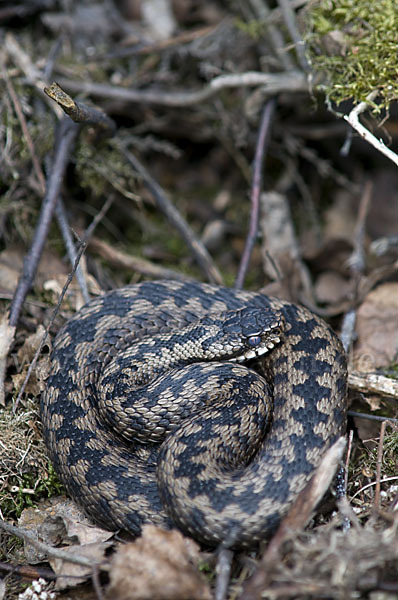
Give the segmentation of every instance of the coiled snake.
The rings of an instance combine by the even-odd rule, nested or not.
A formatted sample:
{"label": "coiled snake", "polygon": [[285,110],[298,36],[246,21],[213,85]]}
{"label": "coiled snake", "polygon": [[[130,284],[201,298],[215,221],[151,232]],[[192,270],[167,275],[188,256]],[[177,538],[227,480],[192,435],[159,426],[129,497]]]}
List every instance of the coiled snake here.
{"label": "coiled snake", "polygon": [[147,282],[112,291],[90,302],[65,325],[55,339],[50,373],[41,404],[44,437],[55,468],[68,492],[96,522],[110,529],[123,529],[138,535],[144,522],[177,527],[211,546],[223,542],[231,546],[252,546],[270,534],[311,476],[327,448],[339,437],[345,424],[346,362],[339,340],[323,321],[302,307],[257,293],[238,291],[203,283]]}

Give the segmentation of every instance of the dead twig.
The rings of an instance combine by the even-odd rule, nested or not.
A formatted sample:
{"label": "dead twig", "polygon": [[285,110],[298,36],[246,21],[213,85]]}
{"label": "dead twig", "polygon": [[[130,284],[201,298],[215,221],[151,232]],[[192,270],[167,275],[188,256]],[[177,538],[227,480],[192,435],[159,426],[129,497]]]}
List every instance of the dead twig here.
{"label": "dead twig", "polygon": [[226,548],[220,548],[218,555],[216,570],[215,600],[224,600],[227,596],[229,581],[230,579],[231,567],[233,556],[233,552]]}
{"label": "dead twig", "polygon": [[393,418],[389,418],[381,416],[358,412],[349,410],[346,415],[367,420],[371,420],[380,422],[387,421],[391,423],[398,424],[398,419]]}
{"label": "dead twig", "polygon": [[257,238],[259,217],[260,196],[262,187],[262,177],[264,158],[270,133],[273,114],[276,106],[276,99],[272,98],[266,104],[262,115],[256,148],[253,171],[253,180],[251,194],[251,208],[249,228],[245,246],[234,286],[237,289],[241,289],[243,286],[251,255]]}
{"label": "dead twig", "polygon": [[305,73],[310,71],[309,65],[305,55],[305,51],[304,42],[298,30],[295,13],[291,5],[290,0],[278,0],[279,7],[283,15],[283,19],[293,42],[294,42],[296,54],[301,67]]}
{"label": "dead twig", "polygon": [[16,411],[30,377],[39,357],[53,323],[57,315],[66,292],[75,274],[81,258],[87,246],[88,241],[99,223],[109,209],[113,202],[113,197],[109,197],[106,201],[101,210],[96,216],[86,231],[81,243],[80,247],[76,255],[75,261],[72,269],[68,276],[48,324],[38,347],[28,369],[22,386],[19,392],[13,408],[14,414]]}
{"label": "dead twig", "polygon": [[[354,301],[358,304],[360,295],[360,286],[365,267],[365,257],[364,244],[366,223],[366,219],[369,211],[372,194],[373,186],[372,182],[368,180],[365,184],[361,198],[359,207],[358,216],[355,227],[354,236],[354,248],[352,253],[348,260],[349,265],[355,282],[355,296]],[[341,329],[341,338],[345,352],[348,354],[350,349],[355,331],[356,319],[356,309],[352,308],[344,316]]]}
{"label": "dead twig", "polygon": [[[350,498],[350,502],[365,490],[371,487],[376,486],[377,483],[378,482],[374,481],[367,484],[360,489]],[[398,481],[398,476],[393,476],[385,478],[384,478],[379,481],[379,484],[384,483],[391,481]]]}
{"label": "dead twig", "polygon": [[33,282],[44,246],[54,210],[59,194],[64,175],[69,159],[70,154],[78,134],[80,127],[67,118],[59,123],[55,157],[52,170],[48,180],[47,191],[42,203],[41,210],[30,249],[24,260],[22,275],[20,276],[11,304],[8,320],[3,320],[0,324],[1,335],[0,340],[0,404],[4,404],[4,382],[7,357],[14,339],[16,327],[25,298]]}
{"label": "dead twig", "polygon": [[204,38],[217,30],[218,26],[211,25],[192,30],[185,31],[164,40],[160,40],[143,46],[135,44],[132,46],[127,46],[123,48],[119,48],[102,56],[100,54],[99,59],[108,60],[110,59],[121,58],[138,55],[145,55],[163,51],[163,50],[191,42],[200,38]]}
{"label": "dead twig", "polygon": [[6,83],[6,87],[14,107],[15,112],[20,123],[21,127],[26,143],[29,152],[39,188],[41,194],[44,195],[46,186],[44,175],[40,165],[28,127],[17,94],[5,68],[1,68],[2,76]]}
{"label": "dead twig", "polygon": [[[267,5],[267,3],[262,0],[250,0],[250,4],[258,19],[262,20],[266,26],[269,37],[270,43],[277,57],[279,58],[284,69],[288,71],[294,69],[294,63],[290,55],[286,49],[286,43],[280,27],[275,26],[275,13],[278,8],[271,11]],[[282,18],[282,14],[279,8],[279,18]],[[272,20],[272,15],[274,15],[274,19]]]}
{"label": "dead twig", "polygon": [[59,124],[57,136],[57,143],[53,167],[48,182],[46,195],[43,201],[40,215],[30,249],[24,261],[23,271],[18,283],[10,308],[9,319],[10,326],[16,326],[24,300],[33,282],[45,242],[66,169],[70,155],[80,129],[80,127],[68,119],[66,119]]}
{"label": "dead twig", "polygon": [[114,266],[133,270],[141,274],[156,278],[182,280],[180,281],[191,279],[178,271],[160,266],[149,261],[123,252],[110,245],[103,240],[93,237],[89,243],[90,250],[96,253],[105,259]]}
{"label": "dead twig", "polygon": [[0,562],[0,572],[2,572],[17,575],[22,578],[32,580],[37,579],[41,577],[49,581],[57,579],[54,573],[50,568],[40,567],[34,567],[30,565],[16,565],[8,563]]}
{"label": "dead twig", "polygon": [[213,262],[210,255],[202,243],[197,237],[188,224],[173,204],[165,192],[138,159],[117,140],[113,143],[139,174],[142,178],[145,185],[151,193],[159,209],[166,217],[171,224],[178,231],[188,247],[191,251],[197,263],[209,281],[218,284],[223,284],[222,276]]}
{"label": "dead twig", "polygon": [[373,134],[360,123],[359,119],[359,115],[367,109],[368,109],[370,104],[378,95],[378,90],[375,90],[369,94],[366,101],[360,103],[351,111],[349,115],[344,115],[344,119],[358,132],[361,137],[398,166],[398,155],[388,148],[381,139],[377,139]]}
{"label": "dead twig", "polygon": [[112,136],[116,130],[116,123],[102,111],[78,101],[73,100],[58,84],[54,82],[48,87],[44,87],[44,92],[59,105],[62,109],[74,122],[95,125],[96,127],[103,135]]}
{"label": "dead twig", "polygon": [[221,75],[215,78],[206,86],[200,90],[189,92],[168,92],[160,90],[137,90],[104,84],[100,84],[84,81],[79,81],[58,77],[58,84],[73,93],[84,93],[94,96],[116,99],[130,103],[152,104],[173,107],[191,106],[206,101],[226,87],[261,87],[271,96],[282,92],[307,91],[308,87],[306,77],[302,72],[295,70],[276,74],[272,73],[250,72],[228,75]]}
{"label": "dead twig", "polygon": [[[73,266],[76,260],[77,254],[76,248],[72,237],[71,230],[62,197],[60,196],[56,204],[55,210],[58,223],[66,248],[71,265]],[[76,270],[76,276],[83,298],[86,303],[90,300],[86,279],[84,273],[80,264],[78,264]]]}
{"label": "dead twig", "polygon": [[75,552],[69,552],[61,549],[55,548],[43,542],[40,542],[32,532],[22,528],[13,525],[1,519],[0,520],[0,528],[10,534],[30,543],[38,549],[52,557],[76,564],[92,568],[97,564],[93,560],[81,555],[79,555]]}
{"label": "dead twig", "polygon": [[364,393],[377,394],[377,395],[386,396],[398,400],[398,381],[376,373],[364,373],[349,369],[348,374],[348,383],[349,387],[357,391]]}
{"label": "dead twig", "polygon": [[387,421],[382,421],[380,428],[380,434],[379,438],[377,455],[376,466],[376,481],[374,501],[374,507],[377,511],[380,507],[381,477],[381,471],[383,455],[383,446],[384,442],[385,432]]}
{"label": "dead twig", "polygon": [[52,111],[56,114],[57,118],[62,118],[62,111],[56,104],[44,95],[42,93],[46,84],[43,77],[43,73],[34,65],[29,55],[22,47],[17,40],[11,33],[7,33],[4,39],[3,50],[10,56],[14,62],[21,70],[24,74],[28,83],[36,88]]}

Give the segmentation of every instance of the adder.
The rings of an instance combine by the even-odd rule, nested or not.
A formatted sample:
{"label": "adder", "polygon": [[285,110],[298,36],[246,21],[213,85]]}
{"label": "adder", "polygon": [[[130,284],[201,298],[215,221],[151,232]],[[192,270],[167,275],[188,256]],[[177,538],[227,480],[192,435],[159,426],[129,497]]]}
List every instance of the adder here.
{"label": "adder", "polygon": [[110,529],[124,529],[137,536],[145,522],[179,528],[210,547],[224,542],[232,547],[251,547],[271,534],[311,476],[325,452],[345,428],[346,360],[338,338],[320,318],[298,305],[257,293],[192,282],[156,281],[137,284],[106,293],[87,304],[59,331],[54,344],[50,373],[40,406],[45,440],[53,465],[67,491],[94,521]]}

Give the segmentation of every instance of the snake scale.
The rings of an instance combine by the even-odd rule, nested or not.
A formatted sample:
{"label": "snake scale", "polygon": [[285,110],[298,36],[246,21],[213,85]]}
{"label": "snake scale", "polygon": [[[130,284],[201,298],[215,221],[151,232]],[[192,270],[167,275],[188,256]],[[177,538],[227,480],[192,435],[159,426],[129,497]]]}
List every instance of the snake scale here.
{"label": "snake scale", "polygon": [[111,529],[124,529],[137,536],[146,522],[168,527],[176,526],[203,543],[213,546],[222,543],[232,547],[251,547],[269,536],[310,478],[325,452],[345,428],[346,361],[339,339],[323,321],[305,308],[265,295],[194,282],[151,281],[111,291],[86,304],[61,330],[54,341],[50,372],[40,406],[45,440],[54,467],[69,494],[96,523]]}

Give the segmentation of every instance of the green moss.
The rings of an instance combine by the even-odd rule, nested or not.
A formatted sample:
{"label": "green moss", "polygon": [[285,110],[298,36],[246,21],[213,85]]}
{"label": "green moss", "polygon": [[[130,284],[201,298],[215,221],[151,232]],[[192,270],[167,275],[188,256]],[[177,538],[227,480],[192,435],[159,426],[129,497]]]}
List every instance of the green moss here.
{"label": "green moss", "polygon": [[86,142],[84,136],[78,145],[76,152],[76,171],[79,179],[80,186],[93,195],[101,197],[112,191],[117,190],[123,195],[134,197],[133,191],[136,187],[136,174],[130,165],[112,145],[105,141],[95,145],[90,141]]}
{"label": "green moss", "polygon": [[38,479],[36,475],[32,473],[26,473],[21,476],[15,477],[15,482],[12,482],[14,478],[10,477],[9,484],[11,488],[15,485],[18,489],[10,496],[2,500],[2,510],[7,517],[19,518],[25,508],[35,506],[42,499],[49,498],[60,495],[64,493],[64,489],[57,476],[51,463],[48,463],[47,475]]}
{"label": "green moss", "polygon": [[266,25],[263,20],[258,19],[258,20],[254,19],[249,21],[245,21],[238,18],[235,22],[236,27],[244,33],[254,40],[257,40],[263,35],[266,28]]}
{"label": "green moss", "polygon": [[398,12],[396,0],[380,0],[376,3],[368,0],[319,0],[307,13],[307,32],[306,39],[313,68],[322,74],[326,81],[322,86],[328,98],[338,104],[345,100],[352,100],[356,103],[366,100],[371,91],[379,90],[378,103],[371,104],[375,112],[388,108],[391,101],[398,97]]}

